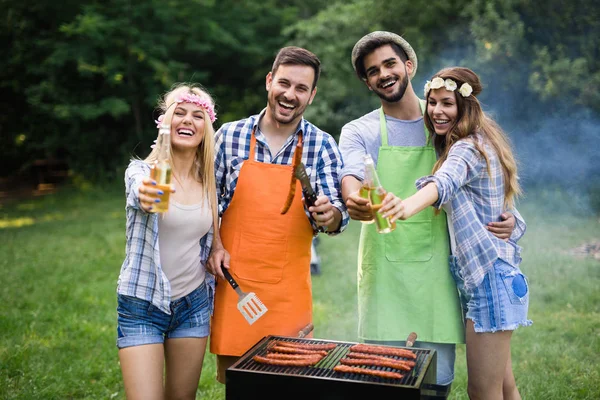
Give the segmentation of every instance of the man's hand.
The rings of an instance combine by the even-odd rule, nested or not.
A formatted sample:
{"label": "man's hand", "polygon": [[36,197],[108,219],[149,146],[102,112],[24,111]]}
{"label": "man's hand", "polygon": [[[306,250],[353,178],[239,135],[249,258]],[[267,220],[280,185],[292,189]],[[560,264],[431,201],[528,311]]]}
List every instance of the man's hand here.
{"label": "man's hand", "polygon": [[360,196],[358,190],[348,195],[346,200],[346,204],[350,218],[354,220],[363,221],[369,221],[373,220],[373,216],[369,200],[364,198]]}
{"label": "man's hand", "polygon": [[495,236],[505,241],[508,241],[514,229],[516,222],[515,218],[513,214],[509,212],[506,212],[501,215],[502,222],[489,222],[486,228]]}
{"label": "man's hand", "polygon": [[223,246],[219,244],[220,245],[213,246],[207,265],[207,269],[210,273],[223,279],[225,278],[221,269],[222,267],[229,268],[230,256]]}
{"label": "man's hand", "polygon": [[308,210],[318,226],[327,227],[329,231],[334,231],[338,229],[341,222],[341,214],[337,208],[333,206],[328,197],[324,195],[320,195],[315,202]]}

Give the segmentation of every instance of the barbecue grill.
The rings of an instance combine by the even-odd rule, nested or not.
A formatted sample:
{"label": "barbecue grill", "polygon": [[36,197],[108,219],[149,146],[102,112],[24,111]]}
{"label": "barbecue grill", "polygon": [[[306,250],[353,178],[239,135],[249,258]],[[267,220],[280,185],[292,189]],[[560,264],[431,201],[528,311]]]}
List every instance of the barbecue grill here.
{"label": "barbecue grill", "polygon": [[[286,399],[301,396],[312,399],[350,399],[357,398],[372,399],[387,398],[418,399],[429,398],[424,395],[427,387],[435,387],[437,356],[435,350],[430,349],[410,348],[417,356],[415,367],[409,372],[403,372],[403,379],[382,378],[373,376],[339,372],[332,370],[348,352],[350,347],[358,343],[313,339],[303,339],[291,337],[267,336],[245,353],[239,360],[226,370],[226,400],[258,398],[263,399]],[[336,344],[336,348],[330,351],[328,355],[314,366],[304,367],[278,366],[258,363],[253,360],[254,355],[264,356],[273,341],[286,341],[307,344]],[[370,368],[386,371],[396,371],[386,367],[372,367]]]}

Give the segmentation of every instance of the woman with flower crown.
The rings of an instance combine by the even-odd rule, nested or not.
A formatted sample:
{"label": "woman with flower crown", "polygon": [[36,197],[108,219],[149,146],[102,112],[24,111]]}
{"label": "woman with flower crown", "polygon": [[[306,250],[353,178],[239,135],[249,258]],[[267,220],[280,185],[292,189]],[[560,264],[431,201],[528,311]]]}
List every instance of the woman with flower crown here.
{"label": "woman with flower crown", "polygon": [[170,195],[168,212],[159,215],[155,212],[165,189],[158,186],[156,181],[150,178],[151,166],[158,158],[159,149],[155,147],[145,160],[132,160],[125,173],[127,230],[126,256],[122,265],[117,287],[118,305],[117,345],[127,399],[195,399],[204,358],[213,306],[214,276],[206,273],[205,264],[211,249],[214,230],[218,228],[216,193],[214,173],[214,132],[212,124],[215,120],[214,102],[207,92],[196,86],[179,84],[165,95],[158,106],[163,113],[157,122],[170,130],[171,145],[170,162],[174,179]]}
{"label": "woman with flower crown", "polygon": [[508,139],[499,126],[483,112],[477,97],[483,88],[478,77],[471,69],[455,67],[441,70],[425,86],[427,109],[425,124],[432,135],[433,143],[439,157],[431,175],[416,180],[417,193],[401,201],[393,196],[386,197],[381,212],[393,220],[405,220],[431,205],[444,209],[448,217],[452,254],[450,258],[450,269],[459,290],[465,323],[468,376],[468,394],[471,399],[521,399],[512,371],[510,344],[512,332],[519,326],[527,326],[532,323],[527,317],[529,294],[528,281],[519,268],[521,248],[516,243],[526,229],[516,229],[508,240],[499,239],[486,229],[486,222],[492,220],[506,209],[522,220],[514,206],[515,199],[521,192],[518,180],[516,163]]}

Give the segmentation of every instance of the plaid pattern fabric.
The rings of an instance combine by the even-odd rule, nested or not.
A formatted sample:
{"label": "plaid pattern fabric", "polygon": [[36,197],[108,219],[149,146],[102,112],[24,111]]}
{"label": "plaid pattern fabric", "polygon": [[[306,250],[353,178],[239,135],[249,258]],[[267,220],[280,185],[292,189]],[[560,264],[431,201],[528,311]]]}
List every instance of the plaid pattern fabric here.
{"label": "plaid pattern fabric", "polygon": [[[256,138],[255,161],[283,165],[291,165],[293,153],[298,140],[297,132],[302,131],[303,137],[303,147],[302,162],[305,166],[313,187],[317,186],[319,194],[326,195],[330,201],[342,214],[342,222],[338,231],[326,233],[335,234],[342,232],[347,226],[349,219],[346,207],[342,199],[339,179],[343,166],[342,158],[334,138],[304,119],[300,122],[295,134],[291,136],[276,155],[271,154],[265,137],[257,126],[260,119],[264,114],[264,109],[260,114],[252,116],[246,119],[224,124],[216,133],[215,139],[216,153],[215,170],[217,186],[217,195],[219,199],[219,212],[221,216],[228,207],[235,191],[240,171],[244,161],[249,158],[251,135],[253,130],[256,126]],[[309,212],[305,210],[313,228],[316,232],[317,226]]]}
{"label": "plaid pattern fabric", "polygon": [[[485,160],[470,140],[460,140],[451,148],[447,159],[434,175],[420,178],[415,182],[418,190],[431,182],[436,182],[439,196],[434,206],[438,208],[450,201],[452,212],[452,221],[457,245],[456,254],[459,266],[459,274],[464,279],[467,290],[478,286],[492,267],[495,261],[499,258],[514,266],[519,266],[521,249],[516,243],[525,233],[526,223],[516,209],[504,210],[504,185],[502,167],[495,152],[490,146],[484,146],[490,162],[490,175]],[[500,215],[505,211],[513,212],[516,220],[516,226],[508,242],[498,239],[486,229],[487,222],[500,221]]]}
{"label": "plaid pattern fabric", "polygon": [[[140,207],[138,195],[138,191],[143,179],[150,175],[150,166],[142,160],[134,160],[129,165],[125,173],[126,201],[126,255],[120,271],[117,288],[118,294],[139,298],[150,302],[164,312],[170,315],[171,290],[169,281],[161,268],[158,240],[159,236],[158,227],[159,214],[155,213],[147,213]],[[211,249],[213,233],[213,228],[200,239],[201,252],[200,256],[203,265],[207,262]],[[214,293],[214,276],[207,272],[205,281]]]}

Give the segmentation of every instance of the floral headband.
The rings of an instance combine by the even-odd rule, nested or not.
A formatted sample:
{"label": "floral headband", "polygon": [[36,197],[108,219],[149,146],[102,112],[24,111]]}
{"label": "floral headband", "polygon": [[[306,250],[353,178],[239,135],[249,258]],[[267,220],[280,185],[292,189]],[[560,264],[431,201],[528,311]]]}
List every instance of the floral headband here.
{"label": "floral headband", "polygon": [[[202,108],[207,112],[212,124],[217,119],[216,114],[214,110],[214,106],[208,101],[195,94],[191,93],[187,93],[175,99],[175,103],[191,103],[196,105]],[[160,127],[161,123],[164,118],[164,114],[161,114],[156,121],[157,127]]]}
{"label": "floral headband", "polygon": [[[443,87],[449,91],[455,91],[457,87],[457,83],[453,80],[448,78],[444,80],[444,79],[440,77],[436,77],[431,81],[427,81],[424,88],[424,92],[425,98],[431,89],[439,89]],[[458,90],[460,94],[464,97],[470,96],[473,90],[469,84],[465,82],[461,86]]]}

